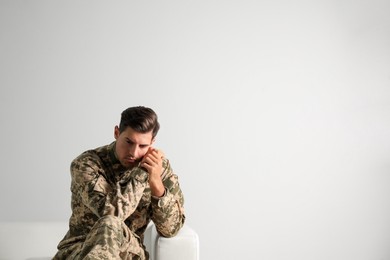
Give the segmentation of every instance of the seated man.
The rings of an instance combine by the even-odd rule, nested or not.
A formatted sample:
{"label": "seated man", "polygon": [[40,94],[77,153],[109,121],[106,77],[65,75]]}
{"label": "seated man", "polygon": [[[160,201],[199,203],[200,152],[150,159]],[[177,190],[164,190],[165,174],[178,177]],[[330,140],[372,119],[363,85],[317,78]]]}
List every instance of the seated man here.
{"label": "seated man", "polygon": [[58,246],[58,251],[53,260],[74,259],[150,259],[143,244],[143,234],[150,220],[154,222],[158,231],[162,236],[169,237],[176,235],[184,223],[185,218],[183,205],[184,201],[177,177],[173,172],[169,162],[164,156],[162,152],[152,147],[159,128],[157,116],[152,109],[144,107],[131,107],[122,112],[119,127],[115,126],[114,133],[115,141],[108,145],[84,152],[71,162],[71,201],[72,213],[69,223],[69,230]]}

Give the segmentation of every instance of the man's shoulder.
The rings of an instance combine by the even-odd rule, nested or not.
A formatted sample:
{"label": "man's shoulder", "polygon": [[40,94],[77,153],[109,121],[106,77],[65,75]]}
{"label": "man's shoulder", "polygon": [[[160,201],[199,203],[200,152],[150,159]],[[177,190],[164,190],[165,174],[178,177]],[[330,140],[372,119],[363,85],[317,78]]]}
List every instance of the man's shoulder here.
{"label": "man's shoulder", "polygon": [[102,162],[102,155],[103,157],[107,153],[109,145],[105,145],[94,149],[87,150],[83,152],[75,158],[73,160],[71,164],[73,168],[73,166],[82,164],[83,165],[100,165]]}
{"label": "man's shoulder", "polygon": [[167,169],[172,170],[170,162],[168,158],[164,157],[163,156],[162,165],[164,169]]}
{"label": "man's shoulder", "polygon": [[170,161],[166,158],[164,156],[162,164],[163,168],[162,179],[164,180],[173,176],[174,175],[175,175],[171,166]]}
{"label": "man's shoulder", "polygon": [[72,184],[72,190],[77,189],[88,183],[92,186],[90,187],[94,186],[100,175],[104,166],[104,162],[102,160],[99,156],[97,151],[99,148],[93,149],[85,151],[75,158],[71,163],[70,169],[72,178],[73,179]]}

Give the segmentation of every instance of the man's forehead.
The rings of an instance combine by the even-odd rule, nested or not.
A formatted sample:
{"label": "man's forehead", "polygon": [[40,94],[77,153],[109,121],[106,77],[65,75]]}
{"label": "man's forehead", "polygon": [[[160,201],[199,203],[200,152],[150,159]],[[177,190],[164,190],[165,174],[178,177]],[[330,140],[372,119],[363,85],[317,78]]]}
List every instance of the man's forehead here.
{"label": "man's forehead", "polygon": [[146,133],[142,133],[134,131],[135,130],[131,130],[129,131],[125,131],[122,133],[125,138],[128,139],[134,143],[141,144],[150,144],[150,143],[152,140],[152,133],[150,132]]}

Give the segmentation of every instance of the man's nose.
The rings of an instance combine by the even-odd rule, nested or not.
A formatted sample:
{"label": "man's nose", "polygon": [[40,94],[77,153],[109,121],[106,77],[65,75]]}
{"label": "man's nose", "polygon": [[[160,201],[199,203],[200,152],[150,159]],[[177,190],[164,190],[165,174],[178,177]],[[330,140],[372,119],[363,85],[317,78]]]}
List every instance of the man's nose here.
{"label": "man's nose", "polygon": [[139,152],[139,147],[135,145],[131,147],[129,152],[132,157],[138,158]]}

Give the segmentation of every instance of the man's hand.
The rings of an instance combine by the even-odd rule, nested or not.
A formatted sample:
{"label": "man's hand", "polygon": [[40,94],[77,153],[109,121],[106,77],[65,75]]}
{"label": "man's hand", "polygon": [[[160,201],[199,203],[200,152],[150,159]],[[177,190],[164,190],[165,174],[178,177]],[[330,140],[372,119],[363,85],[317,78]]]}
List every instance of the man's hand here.
{"label": "man's hand", "polygon": [[163,157],[164,155],[162,151],[154,148],[150,147],[148,151],[145,155],[141,162],[141,166],[145,168],[148,172],[149,174],[149,183],[151,190],[152,196],[161,197],[165,194],[165,190],[164,186],[162,182],[161,175],[163,171],[163,165],[162,167]]}

